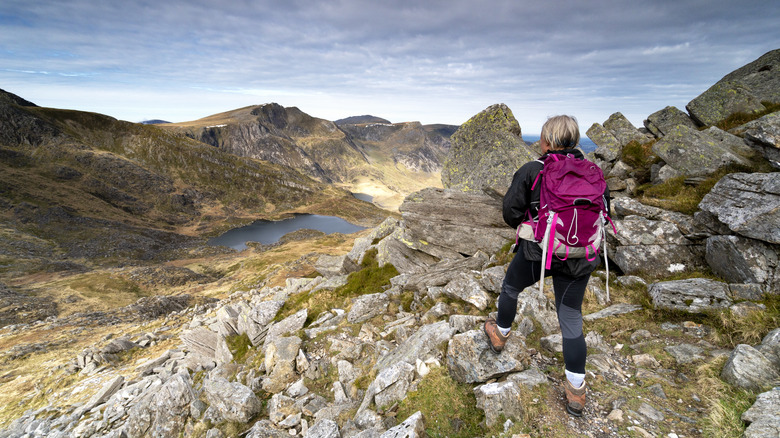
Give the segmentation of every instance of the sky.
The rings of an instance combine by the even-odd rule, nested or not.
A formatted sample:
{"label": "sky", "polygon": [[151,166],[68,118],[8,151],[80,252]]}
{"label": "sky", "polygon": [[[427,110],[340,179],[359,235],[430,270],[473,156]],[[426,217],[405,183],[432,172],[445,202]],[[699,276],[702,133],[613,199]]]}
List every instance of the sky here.
{"label": "sky", "polygon": [[399,122],[461,124],[494,103],[506,103],[526,134],[538,134],[547,117],[558,114],[575,115],[583,133],[594,123],[602,123],[614,112],[621,112],[638,128],[649,115],[669,105],[681,108],[727,74],[780,46],[780,4],[772,0],[710,1],[638,1],[415,0],[411,1],[325,0],[152,0],[1,0],[0,5],[0,88],[42,106],[95,112],[134,122],[156,118],[179,123],[242,107],[274,102],[329,120],[368,114]]}

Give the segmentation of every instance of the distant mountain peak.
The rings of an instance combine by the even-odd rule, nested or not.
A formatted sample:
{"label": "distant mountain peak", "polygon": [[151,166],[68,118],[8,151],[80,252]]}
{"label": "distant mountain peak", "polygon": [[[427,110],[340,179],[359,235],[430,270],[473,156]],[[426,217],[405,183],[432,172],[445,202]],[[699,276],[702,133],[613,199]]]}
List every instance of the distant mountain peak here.
{"label": "distant mountain peak", "polygon": [[139,123],[143,124],[147,124],[145,125],[154,124],[167,124],[171,123],[171,122],[159,119],[153,119],[151,120],[146,120]]}
{"label": "distant mountain peak", "polygon": [[385,119],[378,117],[370,115],[362,115],[360,116],[353,116],[337,120],[333,122],[337,125],[348,125],[367,124],[372,123],[391,124],[391,122]]}

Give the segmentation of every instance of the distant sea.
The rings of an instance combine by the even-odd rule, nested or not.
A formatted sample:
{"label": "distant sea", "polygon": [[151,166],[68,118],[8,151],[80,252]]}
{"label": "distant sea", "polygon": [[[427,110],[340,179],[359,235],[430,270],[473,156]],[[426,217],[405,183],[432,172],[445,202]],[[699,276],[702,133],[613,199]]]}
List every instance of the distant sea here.
{"label": "distant sea", "polygon": [[[585,136],[580,138],[580,146],[585,153],[591,152],[595,150],[597,146],[587,137]],[[530,144],[534,143],[540,139],[540,135],[531,135],[523,134],[523,140]]]}

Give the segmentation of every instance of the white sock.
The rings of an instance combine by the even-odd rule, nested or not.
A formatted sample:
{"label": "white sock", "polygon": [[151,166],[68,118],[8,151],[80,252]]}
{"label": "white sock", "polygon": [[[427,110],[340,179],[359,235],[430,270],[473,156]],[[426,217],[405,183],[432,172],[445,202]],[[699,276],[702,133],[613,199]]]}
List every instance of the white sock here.
{"label": "white sock", "polygon": [[503,328],[499,326],[497,326],[498,329],[503,336],[507,336],[511,330],[511,326],[510,328]]}
{"label": "white sock", "polygon": [[565,374],[567,379],[574,388],[579,389],[584,384],[585,374],[574,373],[567,370],[565,370]]}

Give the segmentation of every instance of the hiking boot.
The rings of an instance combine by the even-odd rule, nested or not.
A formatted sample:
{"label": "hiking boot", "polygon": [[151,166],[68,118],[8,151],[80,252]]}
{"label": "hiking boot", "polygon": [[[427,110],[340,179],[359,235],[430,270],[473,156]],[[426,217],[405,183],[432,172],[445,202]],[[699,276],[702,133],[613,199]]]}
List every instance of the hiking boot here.
{"label": "hiking boot", "polygon": [[580,388],[574,388],[568,379],[564,378],[564,387],[567,400],[566,410],[570,414],[577,417],[581,417],[586,403],[586,385],[584,381]]}
{"label": "hiking boot", "polygon": [[504,347],[508,338],[508,334],[507,336],[502,335],[500,331],[494,318],[488,318],[484,325],[484,331],[487,336],[489,345],[492,351],[497,354],[500,354]]}

